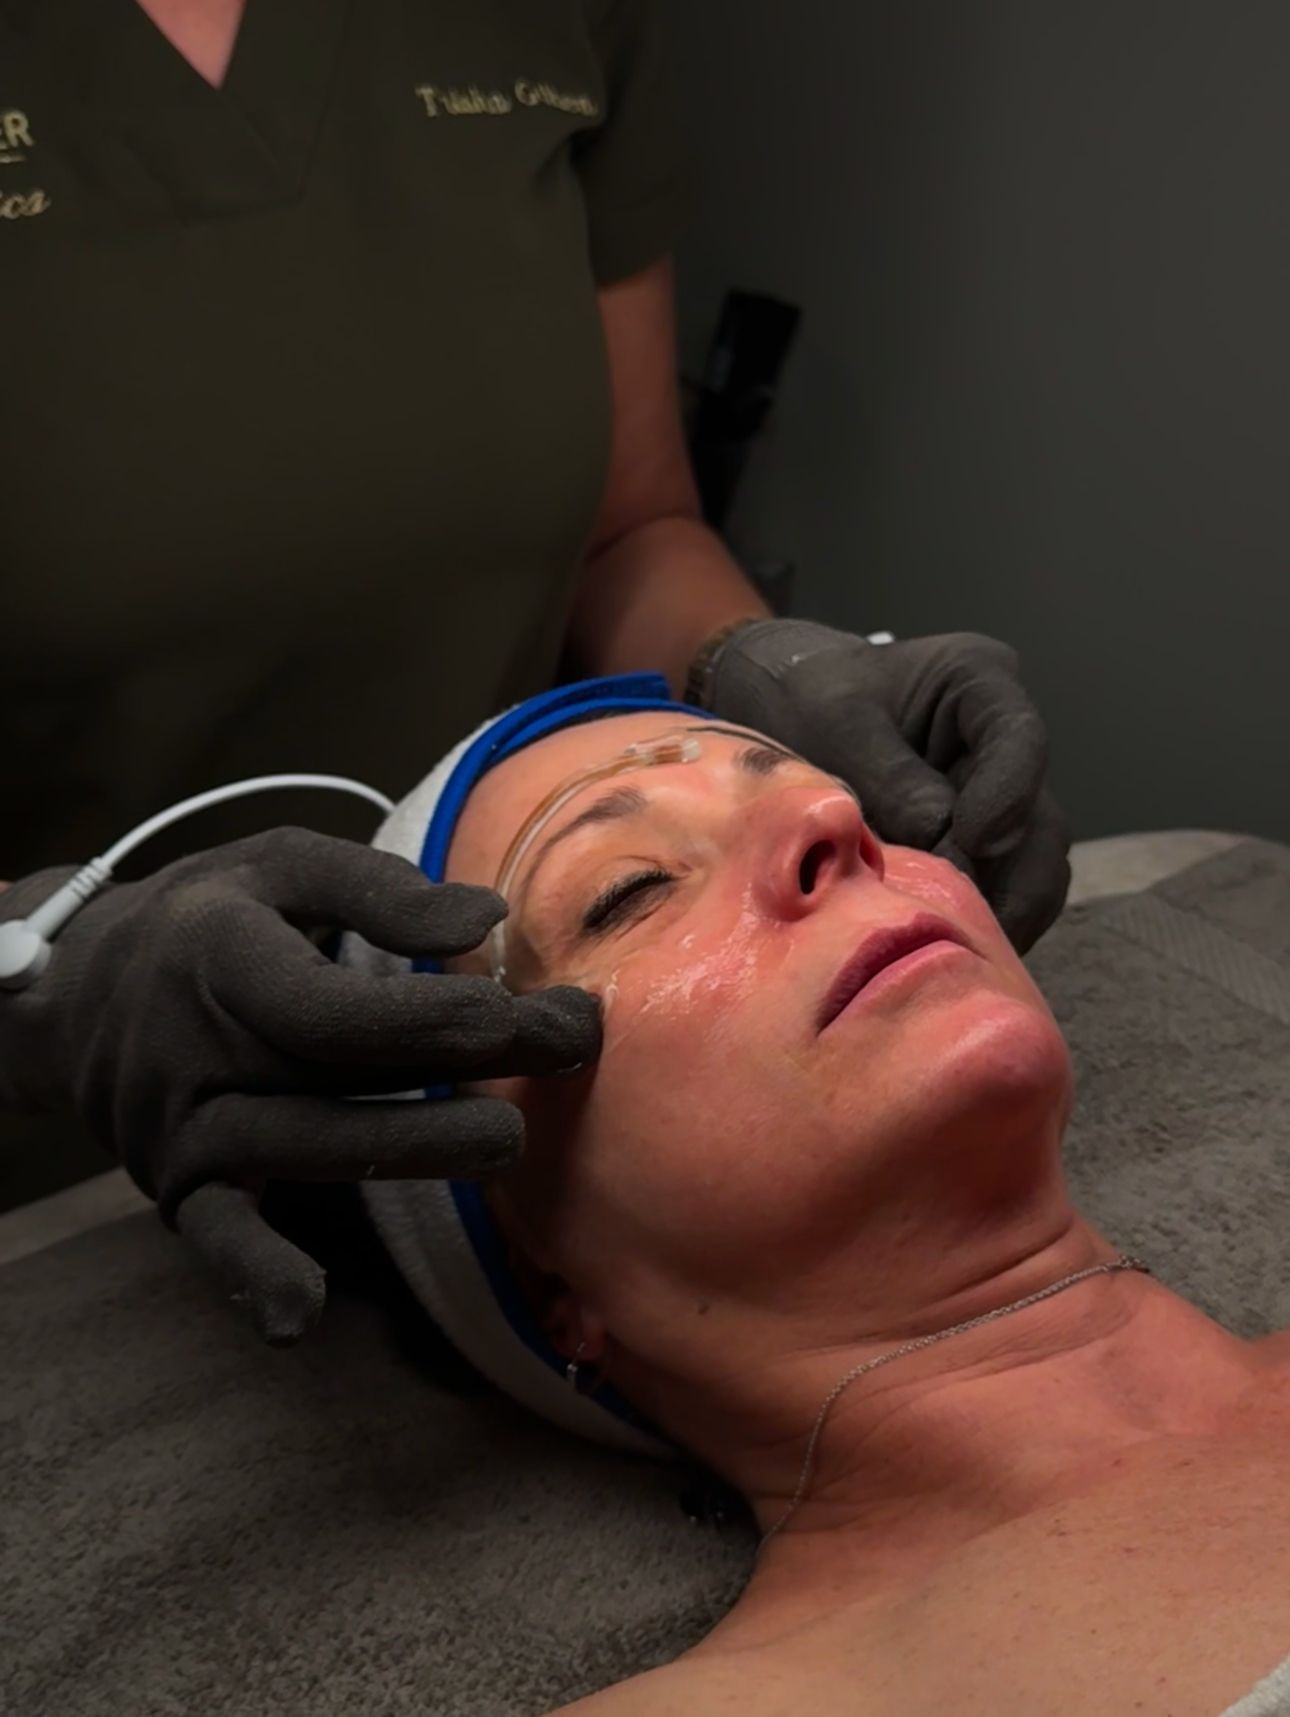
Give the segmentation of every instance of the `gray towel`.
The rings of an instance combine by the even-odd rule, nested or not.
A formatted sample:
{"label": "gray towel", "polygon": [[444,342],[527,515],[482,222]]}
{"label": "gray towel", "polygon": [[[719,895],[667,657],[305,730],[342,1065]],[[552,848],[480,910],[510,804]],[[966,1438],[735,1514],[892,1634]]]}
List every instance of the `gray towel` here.
{"label": "gray towel", "polygon": [[[267,1352],[220,1303],[174,1239],[143,1215],[72,1240],[0,1269],[0,1352],[5,1362],[0,1445],[0,1709],[9,1717],[352,1717],[528,1717],[673,1657],[700,1637],[736,1596],[752,1560],[752,1531],[690,1524],[678,1502],[678,1473],[575,1442],[504,1401],[434,1383],[408,1358],[376,1304],[339,1292],[314,1339],[292,1353]],[[1075,1047],[1082,1093],[1067,1153],[1076,1198],[1107,1234],[1230,1328],[1250,1337],[1290,1324],[1284,1245],[1290,1217],[1290,851],[1250,840],[1142,894],[1073,908],[1031,959]]]}
{"label": "gray towel", "polygon": [[1218,1717],[1286,1717],[1290,1710],[1290,1657],[1288,1657],[1254,1687],[1250,1693],[1221,1713]]}

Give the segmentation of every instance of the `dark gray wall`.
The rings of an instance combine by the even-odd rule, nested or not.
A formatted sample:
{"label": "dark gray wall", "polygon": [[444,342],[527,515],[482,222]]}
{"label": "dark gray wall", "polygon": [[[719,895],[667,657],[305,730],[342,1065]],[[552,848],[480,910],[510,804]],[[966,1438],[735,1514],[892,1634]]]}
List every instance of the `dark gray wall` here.
{"label": "dark gray wall", "polygon": [[702,178],[701,213],[680,254],[682,348],[697,362],[728,284],[781,293],[804,306],[804,323],[774,423],[751,466],[733,530],[743,547],[795,555],[801,565],[796,609],[849,627],[914,633],[971,628],[1010,639],[1051,728],[1054,782],[1080,836],[1163,827],[1216,826],[1290,838],[1290,595],[1290,3],[1077,0],[698,0],[685,9],[683,65]]}

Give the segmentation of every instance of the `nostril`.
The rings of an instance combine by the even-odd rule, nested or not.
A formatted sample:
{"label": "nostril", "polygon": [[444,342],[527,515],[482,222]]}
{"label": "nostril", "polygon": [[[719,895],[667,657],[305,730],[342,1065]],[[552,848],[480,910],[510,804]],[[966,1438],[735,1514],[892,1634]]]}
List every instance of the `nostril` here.
{"label": "nostril", "polygon": [[803,856],[799,868],[799,884],[802,895],[810,895],[818,885],[820,874],[833,850],[833,842],[822,840],[812,844]]}

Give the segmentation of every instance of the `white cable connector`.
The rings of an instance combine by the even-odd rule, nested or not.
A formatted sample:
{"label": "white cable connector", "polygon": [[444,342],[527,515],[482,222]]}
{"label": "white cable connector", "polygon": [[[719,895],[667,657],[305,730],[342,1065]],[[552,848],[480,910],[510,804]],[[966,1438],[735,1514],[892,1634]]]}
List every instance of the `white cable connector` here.
{"label": "white cable connector", "polygon": [[363,798],[387,815],[394,809],[393,802],[377,790],[347,778],[322,774],[292,773],[253,778],[206,791],[170,807],[137,826],[101,856],[90,861],[25,919],[0,923],[0,990],[23,990],[38,979],[50,962],[53,940],[70,919],[111,880],[115,867],[149,839],[177,822],[209,807],[261,792],[287,788],[314,788],[342,792]]}
{"label": "white cable connector", "polygon": [[20,989],[26,987],[41,975],[49,963],[52,940],[72,916],[111,879],[111,871],[103,859],[95,859],[85,866],[26,919],[0,923],[0,989]]}

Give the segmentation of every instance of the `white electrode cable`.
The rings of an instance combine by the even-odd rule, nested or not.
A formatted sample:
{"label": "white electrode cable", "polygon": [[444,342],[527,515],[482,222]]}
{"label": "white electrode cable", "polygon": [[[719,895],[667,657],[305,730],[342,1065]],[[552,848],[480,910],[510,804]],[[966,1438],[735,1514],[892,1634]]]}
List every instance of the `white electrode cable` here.
{"label": "white electrode cable", "polygon": [[21,990],[35,981],[49,964],[52,940],[77,911],[109,882],[117,865],[152,837],[181,820],[213,806],[255,794],[287,788],[319,789],[346,793],[366,800],[387,816],[394,808],[393,802],[378,790],[349,778],[315,773],[285,773],[247,779],[200,793],[159,812],[129,832],[102,855],[90,861],[26,919],[0,923],[0,989]]}

